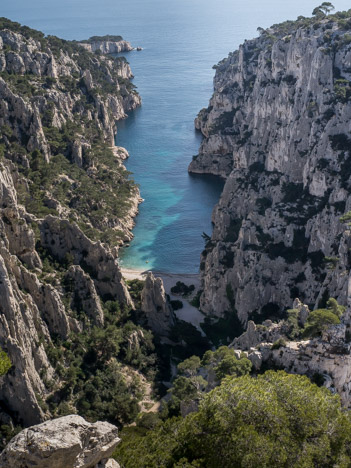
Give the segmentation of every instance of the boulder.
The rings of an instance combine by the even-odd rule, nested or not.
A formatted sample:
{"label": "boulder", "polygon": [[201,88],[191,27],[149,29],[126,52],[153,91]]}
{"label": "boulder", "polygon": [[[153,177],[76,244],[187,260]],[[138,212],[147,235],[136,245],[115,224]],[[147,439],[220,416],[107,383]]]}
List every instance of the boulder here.
{"label": "boulder", "polygon": [[69,415],[58,419],[47,421],[43,423],[23,430],[10,441],[0,456],[0,468],[26,468],[30,467],[43,468],[91,468],[96,467],[117,468],[119,464],[107,460],[119,442],[118,429],[114,426],[106,422],[89,423],[79,416],[75,415]]}
{"label": "boulder", "polygon": [[107,459],[102,461],[96,465],[96,468],[120,468],[120,465],[113,459]]}

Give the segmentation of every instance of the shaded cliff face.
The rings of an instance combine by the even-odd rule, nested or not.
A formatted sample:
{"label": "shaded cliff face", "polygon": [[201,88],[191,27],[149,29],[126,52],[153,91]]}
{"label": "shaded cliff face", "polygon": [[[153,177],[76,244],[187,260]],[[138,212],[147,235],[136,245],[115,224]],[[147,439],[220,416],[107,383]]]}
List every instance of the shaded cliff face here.
{"label": "shaded cliff face", "polygon": [[257,319],[278,317],[296,296],[312,307],[330,295],[346,306],[348,296],[351,239],[347,225],[339,220],[351,208],[350,177],[351,57],[350,12],[328,19],[302,19],[277,25],[262,33],[259,38],[246,42],[235,52],[218,64],[214,82],[215,90],[209,107],[200,112],[195,123],[205,137],[198,155],[190,165],[190,172],[219,174],[227,179],[219,204],[213,212],[214,233],[203,254],[201,265],[204,292],[201,298],[201,309],[208,314],[220,316],[235,309],[244,324],[251,317]]}
{"label": "shaded cliff face", "polygon": [[[139,199],[139,192],[122,165],[127,153],[121,148],[113,148],[117,121],[141,103],[129,79],[132,75],[127,61],[89,53],[75,43],[59,40],[1,18],[0,26],[0,345],[8,354],[13,365],[9,373],[0,379],[0,397],[4,407],[26,425],[37,423],[51,414],[43,403],[53,390],[53,382],[59,389],[63,374],[56,373],[47,354],[53,352],[53,339],[67,340],[71,332],[81,332],[93,326],[104,327],[103,304],[108,300],[131,305],[132,301],[120,271],[117,260],[117,245],[132,237],[131,230]],[[65,367],[70,363],[64,361],[59,363]]]}

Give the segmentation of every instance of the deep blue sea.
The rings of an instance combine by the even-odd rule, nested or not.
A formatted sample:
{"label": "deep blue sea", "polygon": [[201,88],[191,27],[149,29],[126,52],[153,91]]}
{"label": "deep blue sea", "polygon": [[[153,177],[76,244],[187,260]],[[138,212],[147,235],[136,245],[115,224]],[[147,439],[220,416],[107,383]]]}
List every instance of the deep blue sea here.
{"label": "deep blue sea", "polygon": [[[94,35],[119,34],[136,46],[142,46],[144,51],[125,54],[135,75],[134,81],[143,100],[142,108],[136,111],[125,121],[118,125],[117,145],[126,147],[131,154],[126,167],[131,171],[145,201],[141,205],[132,243],[122,254],[122,261],[125,267],[147,269],[151,268],[168,272],[193,273],[198,271],[200,253],[203,247],[202,232],[211,233],[211,212],[220,195],[222,184],[217,178],[188,176],[187,167],[193,155],[197,154],[202,137],[194,131],[193,121],[198,111],[207,105],[212,92],[213,66],[246,39],[254,38],[258,26],[264,27],[302,15],[308,16],[319,0],[295,0],[291,2],[279,0],[52,0],[0,0],[0,15],[29,26],[66,39],[83,39]],[[337,10],[345,10],[351,7],[349,0],[334,0]]]}

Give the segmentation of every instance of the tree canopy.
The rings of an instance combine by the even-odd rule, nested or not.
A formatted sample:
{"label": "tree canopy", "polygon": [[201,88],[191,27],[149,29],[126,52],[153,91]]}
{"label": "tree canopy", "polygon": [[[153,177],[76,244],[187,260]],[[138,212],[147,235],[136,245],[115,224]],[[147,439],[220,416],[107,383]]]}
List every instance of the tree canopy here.
{"label": "tree canopy", "polygon": [[330,298],[327,303],[327,309],[318,309],[313,311],[309,314],[303,334],[304,337],[316,337],[321,335],[329,326],[339,324],[340,322],[340,318],[345,311],[345,307],[338,304],[338,303],[334,298]]}
{"label": "tree canopy", "polygon": [[323,2],[321,5],[313,9],[312,15],[317,16],[325,16],[335,9],[334,5],[332,3],[328,2]]}
{"label": "tree canopy", "polygon": [[351,444],[351,424],[349,414],[341,409],[340,398],[324,388],[320,388],[310,382],[308,377],[288,374],[283,371],[269,371],[255,378],[248,376],[236,377],[230,376],[225,378],[221,385],[206,395],[200,405],[199,411],[188,415],[185,419],[177,418],[169,419],[145,436],[138,435],[133,441],[130,440],[116,452],[116,459],[127,468],[156,467],[183,467],[230,468],[234,467],[259,468],[278,466],[283,468],[340,467],[350,466]]}

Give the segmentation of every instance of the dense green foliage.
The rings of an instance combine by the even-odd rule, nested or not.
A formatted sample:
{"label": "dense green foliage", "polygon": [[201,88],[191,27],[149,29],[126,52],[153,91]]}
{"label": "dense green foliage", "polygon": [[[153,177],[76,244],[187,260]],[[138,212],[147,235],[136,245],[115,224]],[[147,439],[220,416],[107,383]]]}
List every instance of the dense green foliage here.
{"label": "dense green foliage", "polygon": [[[55,346],[46,345],[46,351],[51,363],[64,384],[57,387],[55,381],[46,381],[47,386],[53,390],[47,401],[43,402],[44,410],[48,404],[48,408],[56,415],[72,414],[72,407],[76,407],[79,413],[91,421],[102,419],[118,425],[132,422],[139,412],[138,402],[143,398],[143,387],[139,372],[147,376],[150,381],[154,381],[156,369],[156,357],[151,333],[134,324],[131,320],[130,312],[125,308],[121,308],[117,302],[107,301],[104,308],[105,322],[104,327],[94,327],[81,333],[72,334],[68,340],[63,342],[57,339]],[[44,371],[43,378],[47,379]]]}
{"label": "dense green foliage", "polygon": [[169,419],[146,434],[142,430],[122,432],[126,439],[115,452],[115,458],[126,468],[165,467],[248,468],[280,467],[284,468],[339,467],[351,466],[351,427],[349,415],[341,409],[340,399],[324,388],[319,388],[303,376],[289,375],[282,371],[278,372],[270,371],[255,378],[245,376],[237,378],[228,376],[221,385],[205,396],[197,412],[189,415],[184,419],[177,418]]}
{"label": "dense green foliage", "polygon": [[141,306],[141,293],[143,289],[145,282],[141,280],[137,279],[133,279],[133,280],[126,281],[127,286],[132,299],[136,308],[139,309]]}
{"label": "dense green foliage", "polygon": [[310,312],[304,327],[299,322],[299,311],[296,309],[291,309],[286,312],[288,316],[285,322],[287,326],[287,337],[293,340],[300,338],[312,338],[320,336],[330,325],[336,325],[340,323],[340,319],[346,308],[338,304],[338,302],[333,298],[329,298],[326,302],[326,308],[320,308]]}
{"label": "dense green foliage", "polygon": [[123,37],[119,35],[106,35],[102,36],[93,36],[88,39],[89,40],[83,40],[79,42],[86,43],[90,43],[102,41],[109,41],[118,42],[123,40]]}
{"label": "dense green foliage", "polygon": [[309,314],[306,326],[304,332],[304,337],[313,337],[320,336],[322,333],[328,326],[338,324],[340,323],[340,319],[330,310],[324,309],[320,309],[313,311]]}
{"label": "dense green foliage", "polygon": [[173,310],[175,311],[183,308],[183,302],[179,300],[171,300],[170,303],[172,307]]}
{"label": "dense green foliage", "polygon": [[11,361],[9,357],[6,352],[5,352],[0,349],[0,376],[5,375],[10,369],[12,365]]}
{"label": "dense green foliage", "polygon": [[251,370],[252,364],[248,359],[244,357],[239,359],[235,356],[234,350],[225,346],[221,346],[215,351],[207,351],[204,355],[202,360],[202,364],[208,368],[213,370],[217,380],[220,382],[223,378],[229,375],[240,376],[247,375]]}
{"label": "dense green foliage", "polygon": [[171,292],[174,294],[187,295],[194,291],[195,290],[195,286],[193,285],[188,286],[184,283],[180,281],[177,281],[175,287],[174,285],[171,289]]}
{"label": "dense green foliage", "polygon": [[326,309],[318,309],[311,312],[308,317],[303,334],[304,337],[314,337],[319,336],[331,325],[335,325],[340,323],[340,318],[345,310],[345,306],[340,306],[334,298],[328,300]]}
{"label": "dense green foliage", "polygon": [[180,412],[182,403],[188,404],[193,400],[200,401],[203,397],[209,385],[218,385],[224,377],[231,375],[236,377],[246,375],[251,371],[252,365],[250,361],[245,357],[240,359],[236,357],[233,349],[226,346],[222,346],[215,351],[207,350],[201,359],[195,355],[185,360],[177,366],[178,370],[178,375],[173,382],[173,386],[168,391],[171,397],[164,409],[164,414],[171,416],[178,416]]}

